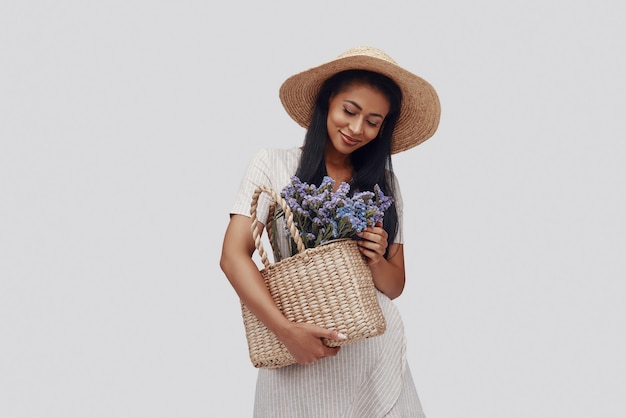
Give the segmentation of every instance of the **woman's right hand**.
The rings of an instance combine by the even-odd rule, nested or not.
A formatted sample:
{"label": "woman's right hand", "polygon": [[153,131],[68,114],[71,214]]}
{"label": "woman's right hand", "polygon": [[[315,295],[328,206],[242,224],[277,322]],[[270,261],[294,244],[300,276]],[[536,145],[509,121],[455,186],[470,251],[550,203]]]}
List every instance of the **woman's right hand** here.
{"label": "woman's right hand", "polygon": [[[250,218],[242,215],[232,215],[224,239],[220,266],[235,289],[241,300],[250,310],[259,319],[282,341],[299,364],[307,364],[322,358],[336,355],[339,347],[331,348],[323,344],[322,338],[341,341],[346,338],[337,332],[310,324],[292,322],[286,319],[275,304],[252,257],[255,248],[255,244],[250,231]],[[263,225],[259,223],[259,227],[262,231]]]}
{"label": "woman's right hand", "polygon": [[323,343],[322,338],[339,341],[346,340],[346,336],[336,331],[323,328],[312,324],[304,323],[291,323],[291,325],[278,336],[283,343],[299,364],[303,365],[311,363],[325,357],[334,356],[338,353],[340,347],[328,347]]}

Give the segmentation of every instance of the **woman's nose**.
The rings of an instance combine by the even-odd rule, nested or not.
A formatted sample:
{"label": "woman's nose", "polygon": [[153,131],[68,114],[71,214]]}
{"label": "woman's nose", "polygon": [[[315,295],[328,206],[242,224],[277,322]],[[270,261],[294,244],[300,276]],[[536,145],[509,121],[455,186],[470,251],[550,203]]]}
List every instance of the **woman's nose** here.
{"label": "woman's nose", "polygon": [[358,135],[362,133],[363,129],[363,120],[359,117],[357,117],[352,120],[349,126],[352,133],[356,135]]}

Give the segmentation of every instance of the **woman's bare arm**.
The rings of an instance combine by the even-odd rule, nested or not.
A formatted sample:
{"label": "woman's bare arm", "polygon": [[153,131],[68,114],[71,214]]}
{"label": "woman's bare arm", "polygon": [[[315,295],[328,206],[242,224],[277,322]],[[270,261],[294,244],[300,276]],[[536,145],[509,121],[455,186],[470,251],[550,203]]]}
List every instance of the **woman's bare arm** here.
{"label": "woman's bare arm", "polygon": [[241,215],[232,215],[225,234],[220,262],[220,266],[240,298],[247,308],[281,340],[300,364],[307,364],[320,358],[335,355],[339,348],[328,347],[323,344],[321,338],[327,338],[337,340],[342,339],[338,332],[329,330],[310,324],[297,324],[286,319],[277,307],[264,284],[262,276],[252,258],[255,248],[250,227],[251,218]]}

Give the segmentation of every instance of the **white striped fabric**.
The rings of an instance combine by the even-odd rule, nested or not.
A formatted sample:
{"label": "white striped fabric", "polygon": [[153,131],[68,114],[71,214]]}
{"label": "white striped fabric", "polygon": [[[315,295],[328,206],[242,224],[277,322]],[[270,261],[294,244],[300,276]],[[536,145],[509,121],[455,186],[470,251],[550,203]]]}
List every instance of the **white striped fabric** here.
{"label": "white striped fabric", "polygon": [[344,346],[335,357],[328,357],[306,366],[294,365],[274,370],[260,369],[258,373],[254,411],[254,418],[288,418],[309,417],[340,418],[425,417],[406,360],[404,330],[400,316],[393,302],[379,292],[379,300],[387,321],[387,330],[383,335]]}
{"label": "white striped fabric", "polygon": [[[254,409],[254,418],[335,418],[425,417],[406,360],[406,344],[403,324],[397,308],[389,298],[378,291],[378,296],[387,324],[387,330],[383,335],[343,346],[335,357],[327,357],[307,366],[293,365],[274,370],[260,369],[258,373]],[[249,215],[251,194],[259,184],[267,185],[278,191],[282,189],[296,171],[301,152],[297,147],[287,150],[264,149],[260,151],[252,160],[242,181],[240,191],[231,213]],[[402,202],[396,182],[397,195],[396,201],[400,224],[400,230],[396,242],[402,243]],[[257,211],[260,219],[267,219],[268,202],[260,199]]]}

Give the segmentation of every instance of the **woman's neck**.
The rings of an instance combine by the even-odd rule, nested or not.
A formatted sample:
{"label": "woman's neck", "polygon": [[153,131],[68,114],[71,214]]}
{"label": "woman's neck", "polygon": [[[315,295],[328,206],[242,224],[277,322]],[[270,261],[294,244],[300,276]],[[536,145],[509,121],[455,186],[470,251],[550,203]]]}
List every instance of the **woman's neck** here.
{"label": "woman's neck", "polygon": [[349,183],[352,179],[353,168],[350,159],[350,155],[341,154],[333,150],[327,149],[325,155],[325,164],[327,173],[335,182],[335,191],[342,182]]}

